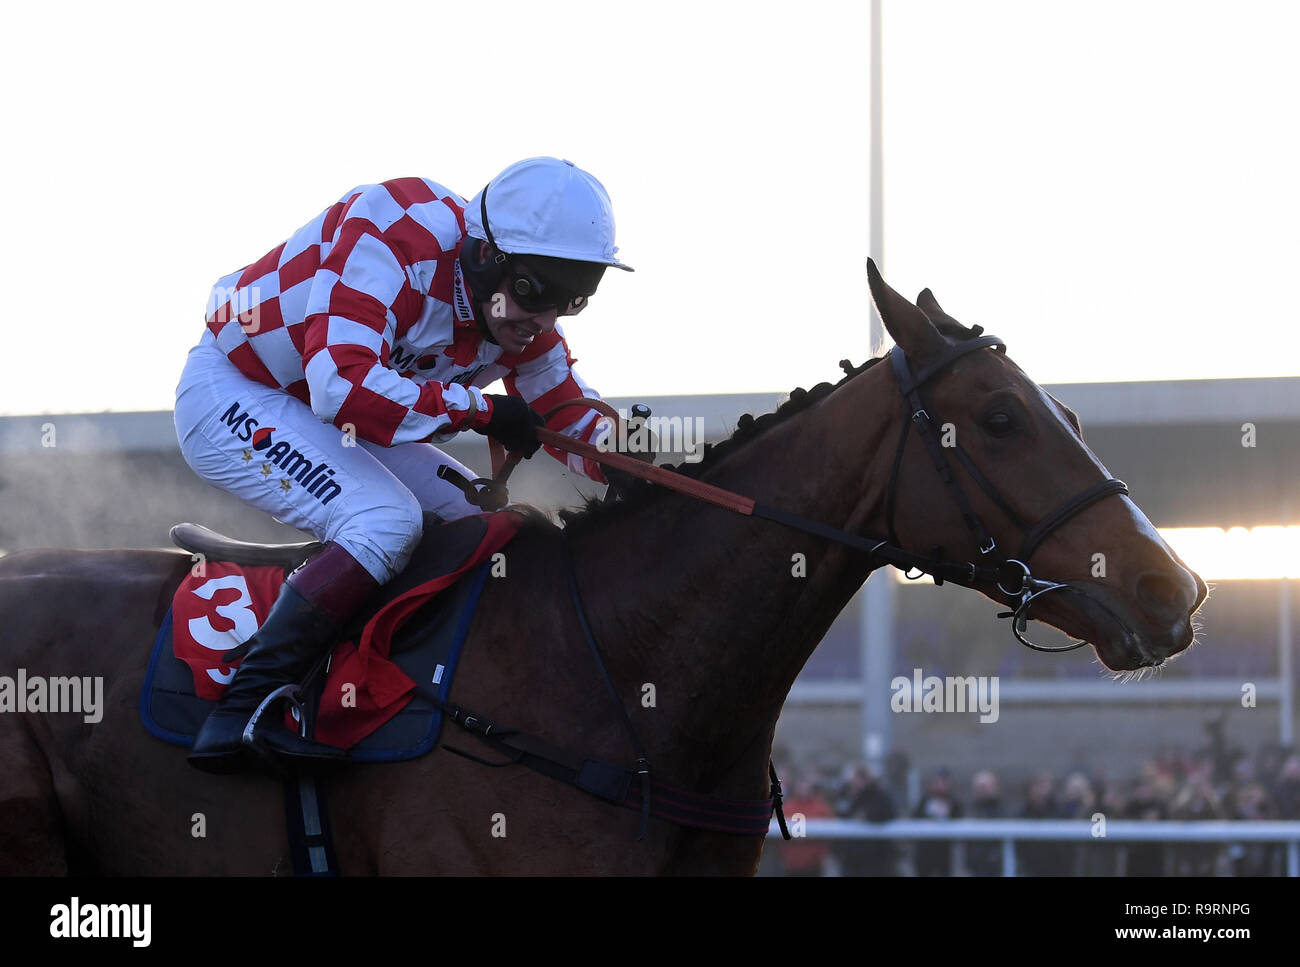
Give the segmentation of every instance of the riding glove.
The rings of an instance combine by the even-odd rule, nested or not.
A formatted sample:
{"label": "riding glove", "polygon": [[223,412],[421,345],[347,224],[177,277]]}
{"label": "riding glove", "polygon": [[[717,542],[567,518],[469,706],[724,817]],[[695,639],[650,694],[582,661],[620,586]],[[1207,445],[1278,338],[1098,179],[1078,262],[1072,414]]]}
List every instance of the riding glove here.
{"label": "riding glove", "polygon": [[545,419],[521,398],[507,395],[484,395],[492,402],[492,410],[488,423],[475,431],[499,441],[508,451],[521,453],[525,458],[531,457],[541,446],[536,434],[537,427],[545,427]]}

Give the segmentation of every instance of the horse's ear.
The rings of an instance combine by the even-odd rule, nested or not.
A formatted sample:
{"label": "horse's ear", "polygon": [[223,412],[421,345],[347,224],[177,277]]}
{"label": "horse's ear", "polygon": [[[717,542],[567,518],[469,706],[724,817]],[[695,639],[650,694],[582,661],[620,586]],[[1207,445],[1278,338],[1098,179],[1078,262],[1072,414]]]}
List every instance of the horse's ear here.
{"label": "horse's ear", "polygon": [[930,289],[926,288],[922,290],[917,299],[917,305],[937,328],[944,322],[958,329],[965,328],[944,311]]}
{"label": "horse's ear", "polygon": [[921,309],[911,303],[885,283],[873,259],[868,259],[868,277],[871,295],[885,327],[906,356],[916,365],[937,357],[945,350],[946,342]]}
{"label": "horse's ear", "polygon": [[916,303],[919,308],[929,316],[936,314],[945,315],[944,311],[938,302],[931,290],[927,287],[919,293]]}

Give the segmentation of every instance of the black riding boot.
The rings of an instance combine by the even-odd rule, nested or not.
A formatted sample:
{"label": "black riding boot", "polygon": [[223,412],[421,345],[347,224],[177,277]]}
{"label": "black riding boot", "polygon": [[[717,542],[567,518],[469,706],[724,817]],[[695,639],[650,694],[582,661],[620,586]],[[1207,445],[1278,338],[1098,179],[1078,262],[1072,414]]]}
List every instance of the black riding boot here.
{"label": "black riding boot", "polygon": [[306,764],[344,761],[346,754],[337,748],[305,739],[283,728],[277,709],[267,708],[257,724],[257,750],[243,736],[253,713],[270,693],[285,685],[299,683],[319,657],[334,644],[344,618],[378,585],[339,545],[329,545],[288,577],[264,624],[248,640],[249,647],[233,679],[200,730],[187,761],[204,772],[221,773],[238,772],[256,763],[255,751],[268,751]]}

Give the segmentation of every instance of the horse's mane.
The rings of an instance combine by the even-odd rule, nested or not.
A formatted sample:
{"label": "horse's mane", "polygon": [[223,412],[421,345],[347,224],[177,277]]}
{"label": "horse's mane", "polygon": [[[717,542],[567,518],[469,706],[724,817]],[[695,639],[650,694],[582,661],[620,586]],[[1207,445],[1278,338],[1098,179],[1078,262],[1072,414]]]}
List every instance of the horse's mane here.
{"label": "horse's mane", "polygon": [[[684,476],[698,478],[743,446],[826,397],[851,379],[882,361],[885,356],[868,358],[861,366],[854,366],[847,360],[840,361],[846,375],[835,383],[823,382],[808,390],[797,386],[774,412],[755,417],[747,413],[740,416],[735,430],[729,437],[715,444],[705,444],[701,458],[697,462],[663,466]],[[626,515],[649,504],[671,492],[666,488],[644,480],[639,480],[625,492],[610,487],[603,497],[583,497],[583,508],[560,510],[559,515],[569,533],[576,533]],[[940,312],[929,314],[930,321],[943,336],[960,342],[974,337],[981,332],[979,327],[969,328]]]}

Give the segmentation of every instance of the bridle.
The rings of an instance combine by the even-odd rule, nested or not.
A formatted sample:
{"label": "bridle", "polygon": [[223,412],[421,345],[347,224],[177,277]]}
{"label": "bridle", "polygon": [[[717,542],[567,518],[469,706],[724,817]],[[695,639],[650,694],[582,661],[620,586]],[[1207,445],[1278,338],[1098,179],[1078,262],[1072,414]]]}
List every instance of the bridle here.
{"label": "bridle", "polygon": [[[1005,344],[996,336],[979,336],[982,329],[976,325],[973,338],[949,346],[947,353],[914,374],[901,348],[895,345],[888,355],[909,415],[904,419],[886,496],[886,518],[890,542],[895,549],[900,547],[894,524],[899,473],[910,429],[914,424],[934,467],[976,541],[980,560],[966,563],[968,576],[952,578],[951,562],[940,545],[933,548],[929,558],[922,557],[914,568],[935,577],[936,583],[942,585],[945,573],[952,582],[970,586],[980,583],[993,584],[1013,601],[1013,610],[998,615],[1011,618],[1013,634],[1023,645],[1041,652],[1068,652],[1088,643],[1081,640],[1065,646],[1043,646],[1029,641],[1024,635],[1032,603],[1044,594],[1060,590],[1074,590],[1068,584],[1034,578],[1028,563],[1034,552],[1051,533],[1089,506],[1108,496],[1129,493],[1124,481],[1108,477],[1070,498],[1030,526],[1019,516],[958,443],[942,445],[939,433],[942,423],[930,413],[921,391],[927,382],[967,354],[989,347],[1005,353]],[[1008,558],[990,535],[959,484],[946,454],[948,450],[1001,512],[1024,534],[1017,556]]]}
{"label": "bridle", "polygon": [[[974,326],[969,339],[949,344],[946,353],[915,374],[898,345],[887,354],[910,417],[905,416],[886,495],[887,540],[864,537],[613,452],[609,452],[542,428],[536,434],[545,444],[615,467],[731,511],[768,520],[836,542],[904,571],[930,575],[938,586],[946,581],[966,587],[992,586],[1011,599],[1013,610],[997,615],[1012,618],[1013,635],[1025,646],[1041,652],[1066,652],[1088,644],[1081,640],[1067,646],[1040,646],[1024,637],[1032,602],[1054,590],[1078,593],[1122,627],[1124,622],[1101,601],[1064,583],[1034,578],[1028,563],[1034,552],[1051,533],[1092,504],[1108,496],[1129,493],[1125,482],[1107,477],[1068,500],[1030,526],[1015,511],[959,445],[944,446],[937,431],[942,425],[926,405],[921,391],[926,383],[967,354],[986,348],[1006,349],[999,337],[980,335],[982,328]],[[900,469],[912,424],[926,446],[930,459],[975,539],[979,557],[974,561],[953,560],[937,545],[926,555],[902,549],[894,525]],[[1017,556],[1008,558],[990,535],[959,484],[944,451],[949,450],[995,505],[1024,535]],[[509,499],[504,485],[520,456],[502,454],[504,460],[493,479],[468,480],[448,467],[439,468],[438,476],[457,484],[471,503],[486,510],[499,510]],[[599,399],[575,399],[556,404],[544,418],[567,406],[589,406],[617,422],[620,416]],[[856,368],[842,362],[850,376],[866,368]]]}

